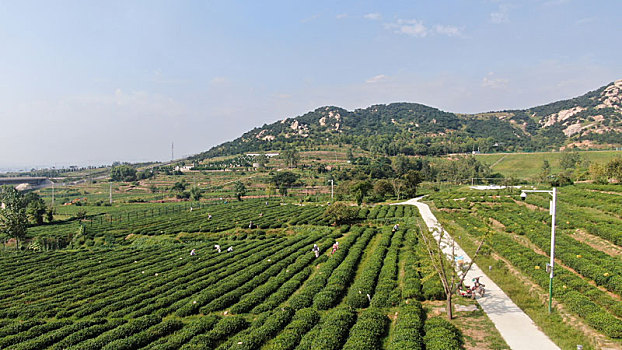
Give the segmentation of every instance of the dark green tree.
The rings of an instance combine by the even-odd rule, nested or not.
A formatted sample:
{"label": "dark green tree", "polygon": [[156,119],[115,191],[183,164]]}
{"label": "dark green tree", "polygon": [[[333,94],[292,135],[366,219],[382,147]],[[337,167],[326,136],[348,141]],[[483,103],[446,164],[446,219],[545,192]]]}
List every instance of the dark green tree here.
{"label": "dark green tree", "polygon": [[202,195],[202,190],[197,186],[193,186],[190,190],[190,195],[193,201],[198,201],[201,199]]}
{"label": "dark green tree", "polygon": [[361,205],[365,196],[367,195],[369,191],[373,189],[373,187],[372,183],[368,180],[364,180],[362,181],[358,181],[352,184],[351,188],[350,189],[354,194],[358,205]]}
{"label": "dark green tree", "polygon": [[111,181],[119,181],[128,182],[135,181],[137,178],[136,173],[136,169],[128,165],[120,165],[114,166],[111,170]]}
{"label": "dark green tree", "polygon": [[605,168],[606,168],[606,173],[608,178],[615,180],[618,184],[622,183],[622,158],[615,158],[610,161],[607,164]]}
{"label": "dark green tree", "polygon": [[46,219],[48,223],[52,223],[54,219],[54,217],[55,211],[53,207],[48,207],[46,213]]}
{"label": "dark green tree", "polygon": [[406,186],[406,182],[403,180],[399,178],[395,178],[390,180],[394,192],[397,197],[397,200],[400,200],[402,194]]}
{"label": "dark green tree", "polygon": [[355,159],[355,157],[354,156],[351,148],[350,147],[347,151],[347,160],[351,163],[353,163]]}
{"label": "dark green tree", "polygon": [[24,199],[21,193],[11,186],[2,186],[0,189],[0,233],[4,234],[9,237],[16,239],[18,249],[20,246],[20,242],[24,241],[26,237],[28,221],[24,203]]}
{"label": "dark green tree", "polygon": [[259,169],[263,169],[266,168],[266,164],[268,163],[268,157],[263,152],[259,154],[259,155],[255,157],[254,161],[259,165]]}
{"label": "dark green tree", "polygon": [[330,220],[329,221],[336,225],[352,222],[357,218],[358,210],[356,207],[349,206],[341,202],[337,202],[327,207],[323,215]]}
{"label": "dark green tree", "polygon": [[235,187],[234,189],[236,198],[240,201],[242,200],[242,196],[245,196],[247,193],[247,189],[245,185],[240,181],[236,181],[235,183]]}
{"label": "dark green tree", "polygon": [[551,170],[550,163],[547,161],[549,160],[543,160],[543,164],[542,165],[541,170],[538,176],[541,183],[546,182],[549,177],[551,174]]}
{"label": "dark green tree", "polygon": [[138,180],[143,180],[152,178],[155,174],[152,168],[147,170],[145,170],[138,173],[137,174],[136,176]]}
{"label": "dark green tree", "polygon": [[410,159],[400,154],[394,158],[392,162],[392,166],[395,172],[398,177],[404,176],[409,170],[414,169],[415,165],[410,160]]}
{"label": "dark green tree", "polygon": [[175,183],[171,189],[172,192],[181,192],[185,191],[188,186],[188,183],[184,180],[186,179],[182,179],[182,180]]}
{"label": "dark green tree", "polygon": [[272,176],[270,182],[274,184],[276,188],[278,188],[282,195],[286,195],[288,188],[290,188],[297,184],[300,176],[291,172],[287,171],[282,171],[284,172],[279,172]]}
{"label": "dark green tree", "polygon": [[291,149],[284,150],[282,155],[284,160],[285,160],[287,166],[291,168],[296,168],[300,159],[300,156],[298,151],[294,148],[289,148]]}
{"label": "dark green tree", "polygon": [[423,178],[420,172],[415,170],[409,170],[403,177],[405,184],[405,192],[408,196],[413,197],[416,195],[417,189],[423,180]]}
{"label": "dark green tree", "polygon": [[382,199],[383,199],[387,196],[393,195],[393,187],[390,182],[389,180],[384,179],[380,179],[375,182],[373,187],[373,191],[376,196]]}
{"label": "dark green tree", "polygon": [[582,158],[580,154],[578,152],[574,151],[564,151],[561,156],[560,163],[560,167],[563,169],[573,169],[577,167],[582,162]]}
{"label": "dark green tree", "polygon": [[43,224],[44,217],[47,209],[44,201],[38,194],[34,192],[30,192],[24,196],[24,203],[26,210],[27,216],[30,222],[34,224],[39,225]]}

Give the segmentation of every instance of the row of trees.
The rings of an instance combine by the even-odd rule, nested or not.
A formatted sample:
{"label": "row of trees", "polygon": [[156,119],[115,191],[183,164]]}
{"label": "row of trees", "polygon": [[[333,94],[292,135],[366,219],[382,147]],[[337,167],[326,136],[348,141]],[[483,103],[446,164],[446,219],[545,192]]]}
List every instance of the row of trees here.
{"label": "row of trees", "polygon": [[575,181],[582,180],[591,180],[598,184],[617,183],[622,183],[622,157],[615,158],[603,164],[590,161],[581,156],[581,154],[575,151],[566,151],[561,154],[559,166],[562,170],[557,173],[553,173],[551,163],[547,160],[543,160],[540,170],[535,179],[541,183],[549,183],[554,186],[561,186],[571,184]]}
{"label": "row of trees", "polygon": [[116,166],[112,167],[110,175],[112,181],[126,182],[130,182],[134,181],[147,179],[152,178],[155,174],[154,170],[150,169],[139,172],[133,167],[126,164]]}
{"label": "row of trees", "polygon": [[611,182],[622,184],[622,158],[614,158],[607,163],[602,165],[597,163],[591,164],[589,168],[589,172],[592,178],[596,183],[605,184]]}

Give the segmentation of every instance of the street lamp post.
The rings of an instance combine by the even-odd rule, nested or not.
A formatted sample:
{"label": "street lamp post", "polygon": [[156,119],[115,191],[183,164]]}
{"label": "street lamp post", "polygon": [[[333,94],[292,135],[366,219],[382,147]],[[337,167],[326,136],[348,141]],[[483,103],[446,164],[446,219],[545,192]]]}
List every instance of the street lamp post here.
{"label": "street lamp post", "polygon": [[552,196],[550,203],[550,214],[552,218],[551,229],[551,238],[550,257],[549,270],[550,268],[549,295],[549,299],[548,310],[551,314],[552,306],[553,278],[554,276],[554,264],[555,242],[556,211],[556,206],[557,192],[555,187],[553,187],[552,190],[521,190],[521,199],[525,200],[527,196],[527,193],[547,193]]}

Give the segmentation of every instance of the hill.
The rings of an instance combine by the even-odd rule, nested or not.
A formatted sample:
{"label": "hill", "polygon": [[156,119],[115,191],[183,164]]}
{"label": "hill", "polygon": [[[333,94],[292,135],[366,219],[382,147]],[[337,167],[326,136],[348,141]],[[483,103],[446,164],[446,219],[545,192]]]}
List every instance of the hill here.
{"label": "hill", "polygon": [[511,110],[474,114],[456,114],[415,103],[398,103],[374,105],[367,108],[350,111],[334,106],[326,106],[293,118],[288,118],[250,130],[237,139],[222,144],[191,158],[199,159],[250,152],[284,149],[294,147],[312,147],[320,145],[349,144],[364,150],[391,156],[399,154],[414,155],[437,155],[470,152],[478,149],[483,152],[510,151],[532,151],[555,150],[569,146],[583,148],[606,148],[619,145],[622,138],[622,80],[618,80],[582,96],[524,110]]}

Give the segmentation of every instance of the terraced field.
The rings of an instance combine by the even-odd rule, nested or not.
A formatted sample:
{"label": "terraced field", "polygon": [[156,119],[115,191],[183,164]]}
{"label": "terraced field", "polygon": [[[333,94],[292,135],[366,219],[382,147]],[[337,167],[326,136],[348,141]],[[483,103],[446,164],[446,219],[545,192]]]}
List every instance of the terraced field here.
{"label": "terraced field", "polygon": [[[361,225],[328,227],[319,208],[244,202],[235,207],[237,224],[227,212],[232,206],[216,206],[166,214],[159,220],[134,220],[85,228],[87,232],[118,237],[140,230],[140,234],[164,235],[160,230],[188,231],[198,222],[205,223],[202,231],[220,232],[188,240],[153,241],[149,244],[116,244],[88,249],[69,249],[22,253],[4,252],[0,255],[0,268],[3,272],[0,287],[0,349],[347,349],[417,349],[425,346],[429,349],[445,348],[445,334],[451,334],[457,348],[463,341],[459,331],[449,323],[432,318],[428,322],[419,301],[443,297],[439,280],[427,278],[422,284],[421,274],[428,267],[418,254],[417,232],[413,229],[390,230],[394,222],[402,223],[415,213],[409,206],[380,206],[360,211]],[[252,218],[255,225],[252,229],[235,230]],[[331,247],[335,240],[340,242],[338,251],[331,255]],[[311,249],[317,243],[321,254],[317,259]],[[213,248],[216,243],[224,249],[220,254]],[[182,219],[198,215],[202,220]],[[393,323],[387,315],[397,315]],[[404,271],[405,264],[415,268]],[[272,225],[280,230],[269,230]]]}
{"label": "terraced field", "polygon": [[[556,264],[553,296],[565,309],[590,327],[612,339],[622,339],[622,259],[620,254],[622,225],[620,206],[622,202],[622,192],[618,186],[603,186],[583,184],[559,188],[557,211]],[[546,268],[550,246],[550,233],[549,196],[530,194],[524,202],[519,199],[520,192],[509,193],[505,190],[484,192],[471,190],[433,195],[434,205],[439,209],[438,218],[447,225],[460,228],[456,234],[465,234],[467,240],[477,240],[485,234],[495,232],[488,239],[488,246],[496,255],[508,262],[530,280],[548,290],[549,278]]]}

